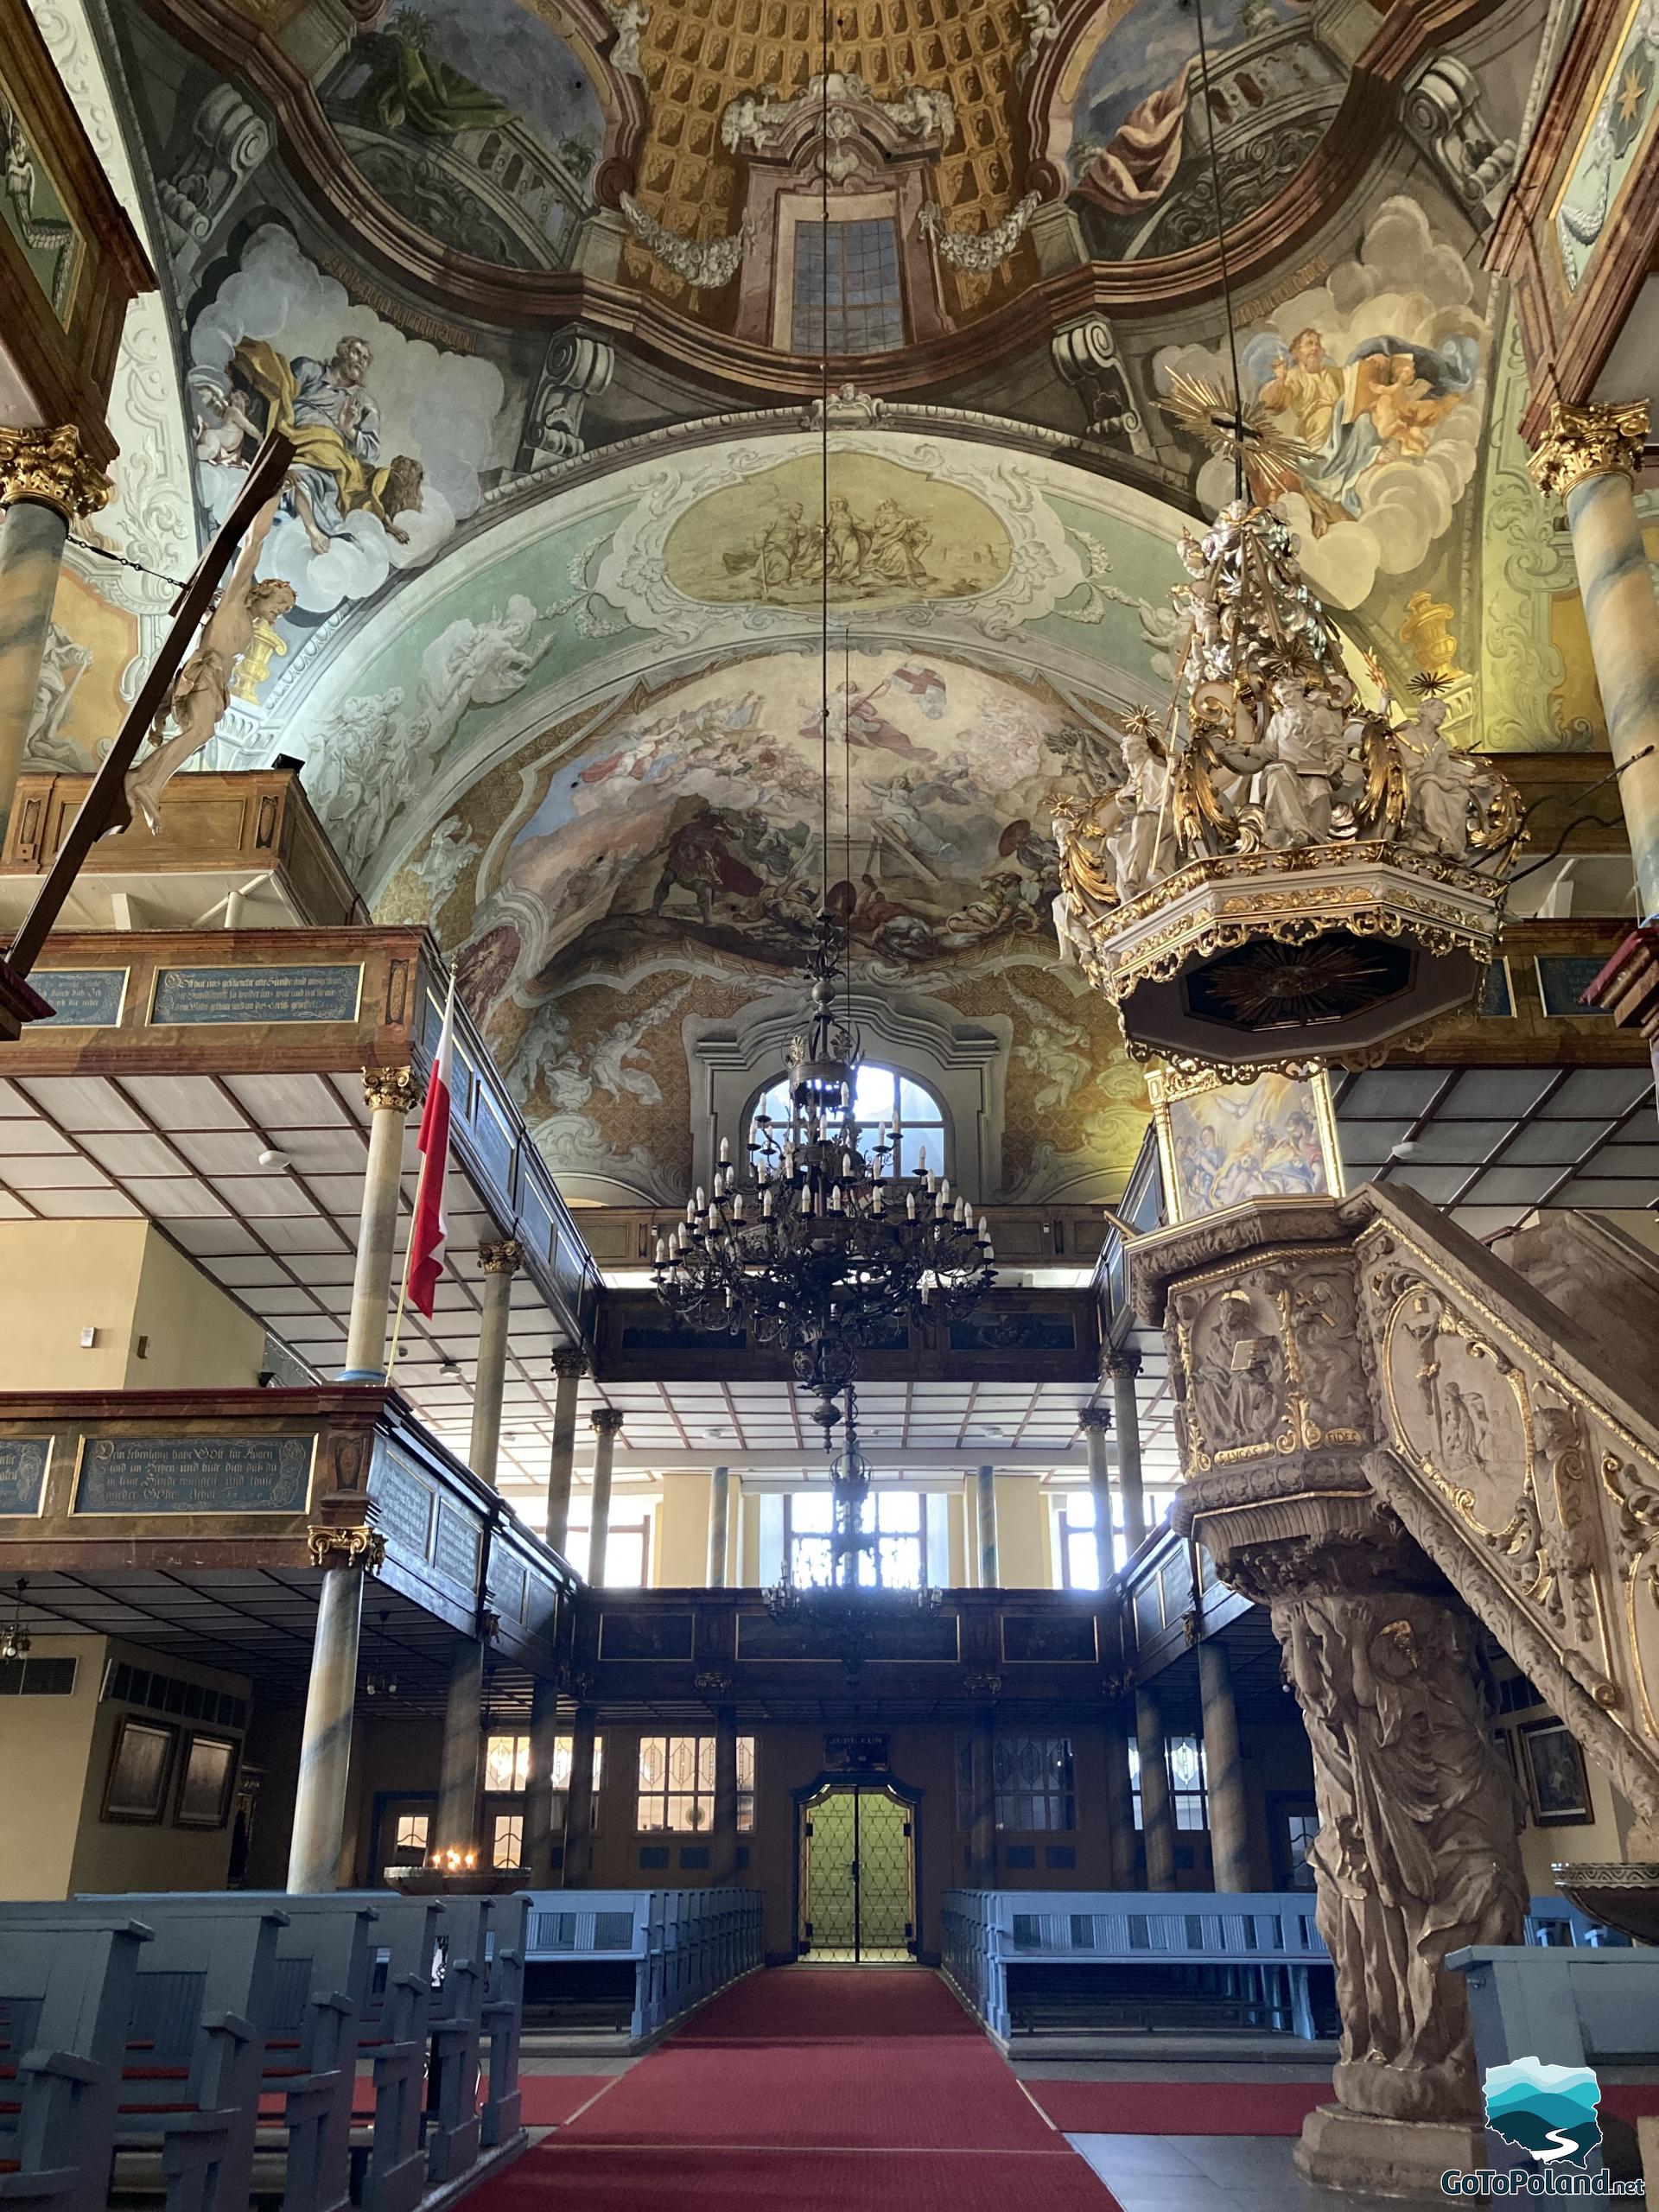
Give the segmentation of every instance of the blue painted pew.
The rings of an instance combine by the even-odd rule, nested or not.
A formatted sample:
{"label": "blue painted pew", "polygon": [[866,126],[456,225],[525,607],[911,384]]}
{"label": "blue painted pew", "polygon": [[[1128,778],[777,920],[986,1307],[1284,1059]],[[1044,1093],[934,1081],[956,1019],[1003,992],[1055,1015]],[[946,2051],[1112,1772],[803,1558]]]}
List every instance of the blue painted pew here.
{"label": "blue painted pew", "polygon": [[427,2159],[422,2137],[429,2017],[434,1996],[433,1971],[447,1906],[437,1897],[408,1897],[376,1892],[367,1894],[378,1914],[375,1971],[359,2049],[371,2065],[375,2101],[367,2163],[360,2187],[364,2212],[411,2212],[424,2190]]}
{"label": "blue painted pew", "polygon": [[[350,2202],[352,2107],[360,2020],[369,1998],[374,1960],[370,1937],[377,1919],[376,1906],[366,1900],[270,1893],[155,1893],[124,1900],[161,1932],[175,1926],[229,1932],[261,1910],[281,1916],[276,1967],[267,2007],[254,2017],[259,2037],[255,2140],[270,2141],[273,2121],[281,2130],[285,2212],[347,2212]],[[76,1900],[77,1910],[109,1910],[118,1900],[90,1897]],[[257,2106],[261,2094],[278,2109],[267,2119]]]}
{"label": "blue painted pew", "polygon": [[[1317,1925],[1314,1892],[1230,1893],[1203,1891],[1091,1892],[1007,1889],[995,1891],[950,1890],[942,1898],[944,1967],[977,2016],[1005,2044],[1014,2030],[1007,1986],[1009,1967],[1163,1967],[1194,1971],[1207,1986],[1189,1991],[1183,2024],[1213,2002],[1218,2023],[1230,2007],[1269,2027],[1311,2038],[1316,2031],[1309,1970],[1331,1964]],[[1528,1948],[1581,1956],[1586,1947],[1617,1945],[1622,1941],[1556,1897],[1532,1899],[1527,1924]]]}
{"label": "blue painted pew", "polygon": [[102,2212],[109,2190],[121,2074],[141,1953],[151,1936],[137,1921],[113,1917],[103,1927],[38,1919],[20,1927],[0,1904],[0,2204],[27,2204],[35,2212]]}
{"label": "blue painted pew", "polygon": [[520,2128],[521,2097],[518,2083],[526,1946],[531,1900],[527,1893],[494,1900],[496,1908],[487,1948],[487,1973],[481,2023],[489,2050],[480,2116],[480,2145],[486,2151],[510,2140]]}
{"label": "blue painted pew", "polygon": [[[1581,2067],[1602,2062],[1649,2063],[1659,2056],[1659,1950],[1646,1947],[1470,1947],[1448,1955],[1446,1967],[1465,1975],[1478,2067],[1482,2070],[1529,2056],[1551,2065]],[[1491,2163],[1500,2168],[1532,2168],[1532,2155],[1488,2133]],[[1592,2171],[1600,2169],[1600,2153],[1593,2151],[1585,2163]]]}
{"label": "blue painted pew", "polygon": [[732,1981],[764,1964],[763,1900],[760,1891],[724,1887],[688,1891],[551,1891],[531,1892],[527,1962],[541,1969],[586,1959],[632,1963],[635,1992],[629,2026],[630,2048],[639,2048]]}
{"label": "blue painted pew", "polygon": [[429,2183],[446,2183],[465,2171],[478,2158],[482,2138],[478,2093],[483,2011],[487,1994],[488,1958],[498,1900],[488,1897],[447,1897],[435,1974],[437,1978],[429,2018],[429,2057],[425,2111],[426,2172]]}
{"label": "blue painted pew", "polygon": [[[159,2147],[168,2212],[235,2212],[251,2195],[264,2038],[275,2003],[278,1939],[288,1923],[281,1910],[245,1909],[237,1917],[210,1921],[175,1911],[145,1920],[154,1933],[138,1968],[119,2095],[115,2145],[120,2152]],[[79,1904],[54,1909],[94,1924],[100,1909]]]}

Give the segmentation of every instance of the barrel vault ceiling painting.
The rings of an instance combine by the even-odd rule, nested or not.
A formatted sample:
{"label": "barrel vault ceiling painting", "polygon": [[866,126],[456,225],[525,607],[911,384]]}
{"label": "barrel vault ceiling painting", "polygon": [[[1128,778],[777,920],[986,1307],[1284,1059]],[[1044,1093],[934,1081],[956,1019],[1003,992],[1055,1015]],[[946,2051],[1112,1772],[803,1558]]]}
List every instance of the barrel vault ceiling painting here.
{"label": "barrel vault ceiling painting", "polygon": [[[1053,961],[1052,798],[1077,763],[1111,760],[1124,714],[1167,690],[1180,537],[1233,490],[1181,390],[1230,385],[1215,210],[1224,216],[1243,399],[1291,454],[1281,494],[1312,581],[1390,681],[1439,677],[1464,741],[1521,750],[1605,745],[1565,549],[1525,476],[1519,355],[1506,297],[1482,252],[1523,124],[1546,0],[1212,0],[1209,97],[1200,105],[1192,12],[1179,0],[845,0],[826,73],[817,8],[779,0],[40,0],[42,26],[96,135],[122,149],[162,283],[118,393],[119,499],[99,525],[107,546],[172,574],[232,502],[260,435],[283,427],[299,450],[264,561],[294,594],[243,665],[214,765],[300,757],[314,803],[380,915],[430,922],[571,1191],[672,1200],[690,1171],[663,1130],[690,1124],[688,1037],[786,990],[824,886],[862,972],[920,1021],[1020,1027],[1004,1099],[1003,1195],[1110,1198],[1138,1145],[1146,1100],[1100,1001]],[[60,601],[30,758],[85,767],[118,702],[82,685],[95,646],[136,668],[168,599],[156,582],[74,555]],[[821,325],[827,234],[810,219],[826,188],[843,204],[836,327]],[[828,845],[818,798],[825,602],[835,753]]]}

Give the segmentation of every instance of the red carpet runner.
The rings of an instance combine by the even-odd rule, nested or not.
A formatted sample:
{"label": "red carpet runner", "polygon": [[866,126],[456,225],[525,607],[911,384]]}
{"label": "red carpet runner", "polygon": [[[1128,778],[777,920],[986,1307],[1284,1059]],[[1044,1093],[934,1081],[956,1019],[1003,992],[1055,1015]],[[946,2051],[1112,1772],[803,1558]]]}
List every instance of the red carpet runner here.
{"label": "red carpet runner", "polygon": [[1007,2212],[1011,2204],[1041,2204],[1044,2212],[1115,2212],[1115,2199],[1024,2094],[1011,2071],[942,1982],[925,1970],[802,1968],[767,1970],[735,1986],[600,2095],[589,2108],[466,2200],[473,2212]]}

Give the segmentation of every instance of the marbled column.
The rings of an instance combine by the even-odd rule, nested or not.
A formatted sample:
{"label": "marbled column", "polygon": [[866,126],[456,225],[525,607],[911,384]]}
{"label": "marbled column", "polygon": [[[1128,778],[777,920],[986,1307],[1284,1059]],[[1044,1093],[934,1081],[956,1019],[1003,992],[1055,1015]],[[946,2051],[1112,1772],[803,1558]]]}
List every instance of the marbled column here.
{"label": "marbled column", "polygon": [[615,1440],[624,1423],[624,1414],[620,1409],[607,1406],[595,1409],[590,1417],[595,1437],[592,1490],[591,1525],[588,1580],[590,1588],[604,1586]]}
{"label": "marbled column", "polygon": [[371,1110],[369,1145],[349,1319],[346,1363],[340,1379],[345,1382],[384,1382],[386,1378],[387,1336],[402,1170],[403,1141],[407,1117],[419,1096],[419,1088],[410,1068],[365,1071],[365,1096]]}
{"label": "marbled column", "polygon": [[999,1586],[999,1573],[995,1472],[993,1465],[981,1465],[976,1471],[976,1512],[978,1535],[978,1586],[988,1589]]}
{"label": "marbled column", "polygon": [[579,1348],[569,1347],[554,1351],[551,1363],[556,1382],[549,1475],[549,1489],[545,1534],[548,1544],[562,1554],[568,1541],[569,1509],[574,1465],[576,1414],[580,1382],[588,1366],[585,1352]]}
{"label": "marbled column", "polygon": [[3,837],[35,703],[41,666],[67,537],[72,520],[103,507],[112,488],[105,476],[80,455],[79,434],[73,425],[54,429],[0,427],[0,840]]}
{"label": "marbled column", "polygon": [[1117,1478],[1122,1498],[1126,1549],[1132,1558],[1147,1538],[1147,1527],[1143,1491],[1137,1382],[1141,1363],[1139,1352],[1120,1351],[1108,1360],[1105,1373],[1112,1386],[1114,1424],[1117,1444]]}
{"label": "marbled column", "polygon": [[466,1637],[460,1642],[452,1656],[443,1731],[435,1845],[439,1852],[467,1852],[479,1847],[478,1823],[483,1746],[482,1721],[485,1645],[480,1637]]}
{"label": "marbled column", "polygon": [[728,1704],[715,1707],[715,1767],[709,1877],[713,1884],[730,1884],[736,1877],[738,1842],[737,1819],[737,1728],[735,1709]]}
{"label": "marbled column", "polygon": [[1105,1590],[1115,1571],[1113,1537],[1114,1503],[1106,1439],[1111,1425],[1110,1411],[1103,1405],[1095,1402],[1082,1408],[1079,1417],[1087,1452],[1089,1479],[1094,1503],[1100,1589]]}
{"label": "marbled column", "polygon": [[1213,1884],[1217,1891],[1240,1892],[1253,1890],[1247,1799],[1230,1660],[1224,1645],[1214,1637],[1203,1640],[1198,1649],[1204,1754]]}
{"label": "marbled column", "polygon": [[469,1453],[471,1471],[493,1487],[497,1484],[499,1452],[511,1318],[512,1283],[523,1254],[516,1239],[507,1238],[479,1246],[484,1278]]}
{"label": "marbled column", "polygon": [[544,1679],[536,1681],[532,1692],[529,1769],[524,1801],[524,1859],[531,1888],[539,1889],[554,1885],[553,1848],[559,1840],[553,1829],[554,1764],[560,1726],[556,1686]]}
{"label": "marbled column", "polygon": [[1108,1719],[1104,1734],[1107,1829],[1111,1863],[1107,1885],[1120,1891],[1138,1887],[1136,1859],[1136,1833],[1134,1826],[1132,1780],[1128,1756],[1128,1735],[1122,1719]]}
{"label": "marbled column", "polygon": [[577,1706],[572,1728],[572,1758],[566,1801],[563,1886],[584,1887],[591,1877],[594,1815],[594,1777],[596,1708],[589,1703]]}
{"label": "marbled column", "polygon": [[1541,491],[1564,498],[1591,646],[1636,868],[1640,921],[1659,919],[1659,611],[1635,501],[1634,474],[1640,464],[1649,424],[1647,403],[1554,405],[1546,438],[1533,458],[1532,473]]}
{"label": "marbled column", "polygon": [[311,1535],[313,1558],[323,1569],[302,1732],[286,1887],[295,1893],[332,1893],[337,1886],[343,1843],[357,1675],[365,1568],[384,1554],[384,1539],[366,1528],[315,1529]]}
{"label": "marbled column", "polygon": [[710,1495],[707,1576],[708,1587],[722,1589],[727,1584],[728,1536],[729,1506],[729,1470],[725,1466],[717,1466],[713,1470]]}
{"label": "marbled column", "polygon": [[1175,1831],[1163,1724],[1156,1696],[1144,1686],[1135,1692],[1135,1712],[1142,1826],[1147,1889],[1167,1891],[1175,1888]]}

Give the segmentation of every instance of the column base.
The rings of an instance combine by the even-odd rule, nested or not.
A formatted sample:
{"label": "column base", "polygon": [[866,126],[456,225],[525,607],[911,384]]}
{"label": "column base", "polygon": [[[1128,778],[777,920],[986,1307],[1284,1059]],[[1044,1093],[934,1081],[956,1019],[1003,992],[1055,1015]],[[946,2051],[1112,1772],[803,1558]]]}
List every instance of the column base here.
{"label": "column base", "polygon": [[1484,2125],[1478,2120],[1412,2121],[1358,2113],[1334,2103],[1319,2107],[1308,2115],[1293,2158],[1297,2170],[1311,2182],[1329,2189],[1387,2196],[1426,2196],[1444,2201],[1440,2179],[1447,2171],[1478,2171],[1487,2164]]}

